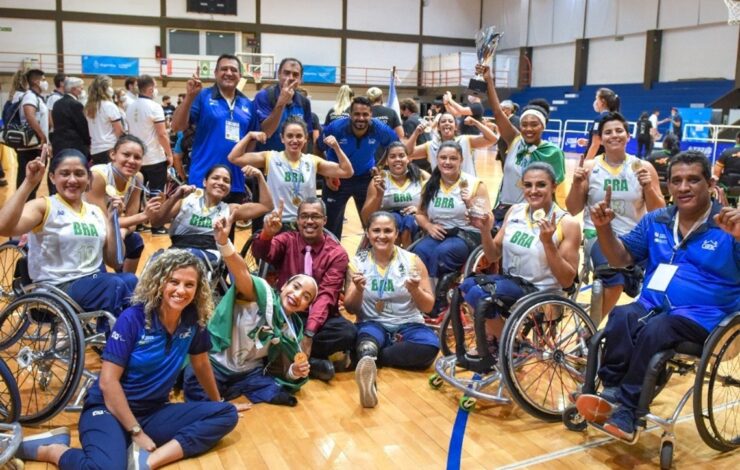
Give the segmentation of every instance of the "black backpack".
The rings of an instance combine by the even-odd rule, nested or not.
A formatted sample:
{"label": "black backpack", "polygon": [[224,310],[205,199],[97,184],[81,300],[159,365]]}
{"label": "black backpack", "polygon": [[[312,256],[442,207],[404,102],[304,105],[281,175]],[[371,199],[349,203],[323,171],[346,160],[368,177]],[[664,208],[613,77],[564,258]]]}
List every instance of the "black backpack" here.
{"label": "black backpack", "polygon": [[[37,135],[27,122],[22,124],[21,119],[21,107],[25,94],[20,99],[14,102],[8,100],[5,104],[2,111],[3,127],[0,136],[4,144],[15,149],[23,149],[38,146],[39,142]],[[40,104],[37,96],[37,109]]]}

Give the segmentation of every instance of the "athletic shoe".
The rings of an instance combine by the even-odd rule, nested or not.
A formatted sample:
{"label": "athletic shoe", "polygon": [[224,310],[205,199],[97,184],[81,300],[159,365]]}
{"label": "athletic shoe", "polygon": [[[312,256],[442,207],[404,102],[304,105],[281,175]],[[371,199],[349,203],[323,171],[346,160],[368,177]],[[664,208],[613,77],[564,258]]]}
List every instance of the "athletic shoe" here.
{"label": "athletic shoe", "polygon": [[629,441],[634,437],[635,431],[635,417],[631,410],[625,407],[621,407],[614,412],[604,425],[604,430],[610,434],[620,439]]}
{"label": "athletic shoe", "polygon": [[310,368],[309,373],[309,378],[316,379],[326,382],[331,381],[335,375],[335,371],[333,363],[327,359],[309,358],[309,364]]}
{"label": "athletic shoe", "polygon": [[128,450],[128,461],[127,470],[149,470],[150,468],[147,462],[150,452],[143,449],[139,447],[136,443],[132,442]]}
{"label": "athletic shoe", "polygon": [[39,447],[47,445],[56,444],[70,445],[70,430],[66,427],[59,427],[46,432],[34,435],[23,439],[16,453],[16,457],[22,460],[37,460]]}
{"label": "athletic shoe", "polygon": [[614,408],[612,404],[606,400],[596,395],[586,394],[581,394],[576,401],[576,407],[579,413],[586,421],[593,422],[597,424],[603,424],[611,415],[614,410]]}
{"label": "athletic shoe", "polygon": [[615,405],[619,404],[619,387],[605,387],[599,394],[600,397]]}
{"label": "athletic shoe", "polygon": [[355,373],[355,379],[358,385],[360,396],[360,402],[364,408],[374,408],[378,403],[376,382],[377,372],[375,358],[369,356],[365,356],[360,359],[357,365]]}
{"label": "athletic shoe", "polygon": [[157,227],[159,228],[152,228],[151,231],[152,235],[164,235],[168,234],[168,230],[166,228],[162,227]]}

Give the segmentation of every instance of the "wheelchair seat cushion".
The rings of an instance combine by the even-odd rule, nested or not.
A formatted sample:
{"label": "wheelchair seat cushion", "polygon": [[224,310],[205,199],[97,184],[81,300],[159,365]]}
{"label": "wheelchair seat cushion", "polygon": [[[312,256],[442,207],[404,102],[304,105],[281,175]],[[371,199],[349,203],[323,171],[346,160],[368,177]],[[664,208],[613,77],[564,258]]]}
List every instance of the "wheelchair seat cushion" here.
{"label": "wheelchair seat cushion", "polygon": [[703,353],[703,344],[691,342],[682,342],[677,345],[674,349],[678,354],[683,354],[692,356],[701,357]]}

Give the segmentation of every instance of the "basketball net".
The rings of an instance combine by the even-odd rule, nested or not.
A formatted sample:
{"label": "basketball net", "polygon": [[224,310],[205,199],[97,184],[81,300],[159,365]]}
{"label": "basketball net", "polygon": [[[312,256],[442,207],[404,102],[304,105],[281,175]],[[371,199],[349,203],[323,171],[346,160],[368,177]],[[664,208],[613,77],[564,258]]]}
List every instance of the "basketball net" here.
{"label": "basketball net", "polygon": [[740,25],[740,0],[723,0],[728,9],[729,16],[728,20],[728,24],[733,25]]}

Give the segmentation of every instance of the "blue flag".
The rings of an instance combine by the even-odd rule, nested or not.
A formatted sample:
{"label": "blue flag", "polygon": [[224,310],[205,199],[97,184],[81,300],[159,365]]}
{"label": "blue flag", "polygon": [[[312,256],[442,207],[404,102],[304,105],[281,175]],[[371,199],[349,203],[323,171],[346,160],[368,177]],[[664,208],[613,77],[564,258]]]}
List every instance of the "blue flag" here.
{"label": "blue flag", "polygon": [[390,108],[394,110],[399,117],[401,116],[399,102],[396,91],[395,81],[395,66],[391,70],[389,90],[387,105]]}

